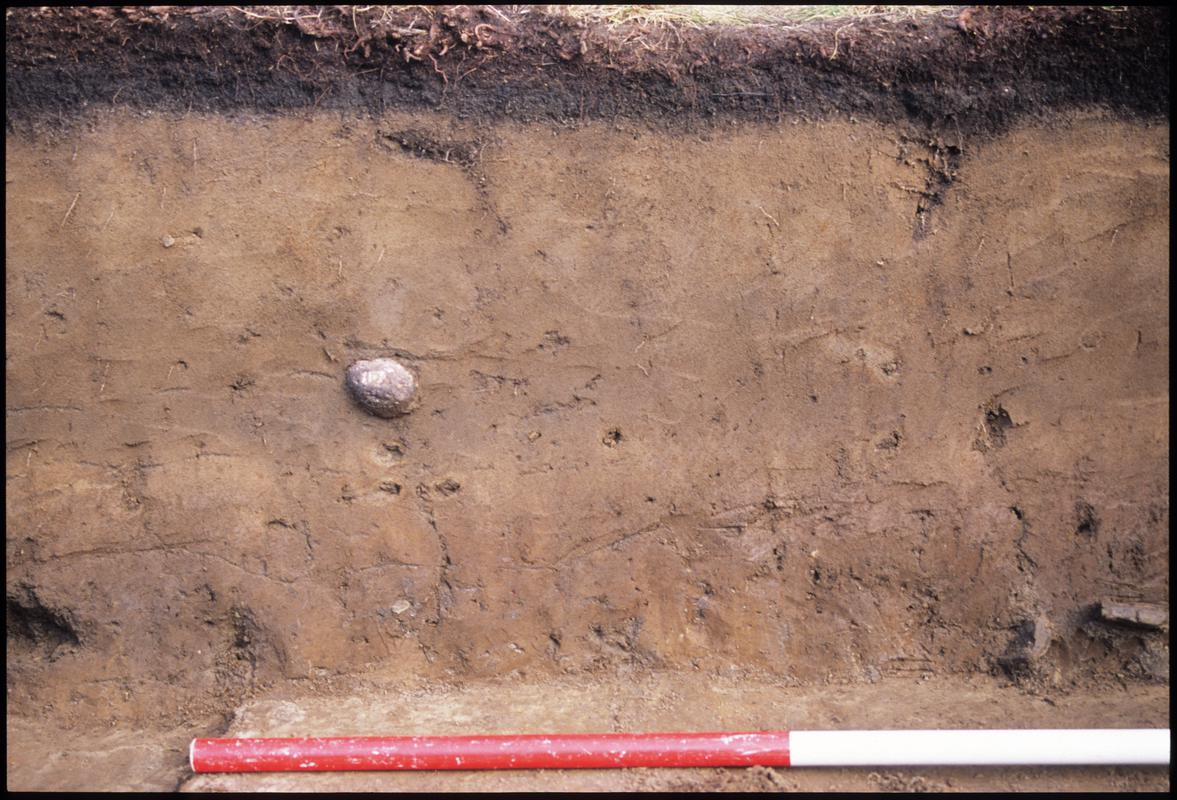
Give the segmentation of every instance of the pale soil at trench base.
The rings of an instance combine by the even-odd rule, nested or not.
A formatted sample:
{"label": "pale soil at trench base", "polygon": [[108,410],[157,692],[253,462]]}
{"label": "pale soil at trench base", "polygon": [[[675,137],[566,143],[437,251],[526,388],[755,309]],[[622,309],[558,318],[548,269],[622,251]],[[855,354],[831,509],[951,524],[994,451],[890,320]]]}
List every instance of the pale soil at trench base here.
{"label": "pale soil at trench base", "polygon": [[[1103,596],[1168,603],[1168,126],[1076,113],[963,145],[953,182],[927,207],[945,153],[909,131],[865,122],[716,125],[684,132],[591,121],[570,129],[509,123],[472,126],[435,114],[391,114],[378,121],[323,113],[274,117],[139,115],[98,112],[73,131],[6,139],[6,592],[18,626],[7,642],[9,726],[40,746],[100,727],[130,776],[135,731],[165,731],[165,746],[142,760],[148,774],[181,757],[188,739],[257,697],[303,702],[314,682],[378,672],[389,687],[411,679],[462,687],[505,675],[504,686],[607,685],[619,675],[718,674],[734,665],[808,697],[830,683],[874,691],[915,671],[998,694],[999,658],[1025,662],[1027,682],[1079,704],[1168,692],[1168,637],[1098,624],[1091,611]],[[348,361],[396,354],[421,376],[422,407],[392,422],[364,415],[342,391]],[[9,782],[86,778],[49,771],[35,749],[9,753]],[[1072,776],[1124,780],[1138,772],[1076,771]],[[401,147],[408,134],[430,144],[428,159]],[[1018,702],[1000,722],[1030,725]],[[465,168],[444,153],[478,153]]]}
{"label": "pale soil at trench base", "polygon": [[[638,672],[630,678],[585,680],[566,678],[539,683],[505,680],[476,683],[462,687],[395,688],[375,681],[360,691],[316,696],[280,691],[241,706],[225,734],[235,736],[438,734],[684,730],[1023,727],[1168,727],[1168,688],[1160,687],[1115,688],[1102,695],[1045,693],[1032,694],[987,680],[886,678],[873,685],[796,688],[753,677]],[[618,791],[631,790],[820,791],[1167,791],[1170,779],[1166,768],[1091,767],[1085,768],[981,768],[588,770],[222,774],[191,775],[186,761],[191,730],[60,731],[9,718],[9,789],[171,789],[179,783],[184,791]]]}

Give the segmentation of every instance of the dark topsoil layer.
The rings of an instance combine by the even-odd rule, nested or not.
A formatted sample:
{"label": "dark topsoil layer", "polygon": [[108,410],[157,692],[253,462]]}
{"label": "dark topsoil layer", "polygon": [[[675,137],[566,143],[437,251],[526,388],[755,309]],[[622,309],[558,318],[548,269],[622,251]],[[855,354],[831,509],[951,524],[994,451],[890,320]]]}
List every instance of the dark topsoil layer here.
{"label": "dark topsoil layer", "polygon": [[802,26],[705,27],[631,22],[614,25],[546,13],[535,7],[444,6],[431,8],[303,6],[280,17],[266,6],[244,11],[223,7],[10,9],[6,22],[6,121],[66,122],[86,107],[115,105],[171,111],[278,111],[286,109],[441,109],[469,118],[505,117],[563,122],[587,118],[638,117],[686,121],[726,116],[748,119],[815,118],[839,114],[910,123],[935,130],[986,133],[1002,130],[1020,116],[1091,106],[1142,116],[1167,115],[1169,100],[1169,11],[1161,8],[969,8],[902,21],[874,18]]}

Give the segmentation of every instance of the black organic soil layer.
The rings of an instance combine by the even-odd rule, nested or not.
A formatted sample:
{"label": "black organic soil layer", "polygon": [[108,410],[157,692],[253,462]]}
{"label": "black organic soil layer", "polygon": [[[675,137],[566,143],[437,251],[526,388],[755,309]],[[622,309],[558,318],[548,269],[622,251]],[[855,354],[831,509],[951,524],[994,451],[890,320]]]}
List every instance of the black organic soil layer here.
{"label": "black organic soil layer", "polygon": [[729,115],[746,119],[817,118],[837,114],[913,123],[930,129],[994,132],[1021,116],[1081,107],[1101,107],[1132,115],[1167,116],[1169,97],[1169,11],[1164,8],[967,8],[905,20],[870,18],[805,26],[700,27],[634,22],[612,25],[517,6],[379,7],[263,7],[41,8],[9,10],[6,22],[6,118],[10,131],[19,120],[66,121],[86,108],[115,105],[169,111],[278,111],[286,109],[443,109],[462,117],[568,121],[586,118],[645,117],[691,120]]}

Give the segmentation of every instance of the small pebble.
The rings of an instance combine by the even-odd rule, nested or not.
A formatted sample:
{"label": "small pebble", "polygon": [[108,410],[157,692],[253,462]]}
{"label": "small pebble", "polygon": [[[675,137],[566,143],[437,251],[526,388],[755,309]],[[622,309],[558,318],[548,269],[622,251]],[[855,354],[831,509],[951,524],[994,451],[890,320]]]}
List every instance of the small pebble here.
{"label": "small pebble", "polygon": [[411,608],[412,604],[408,601],[403,599],[398,601],[391,606],[391,610],[396,614],[399,615]]}
{"label": "small pebble", "polygon": [[175,240],[169,235],[165,235],[161,241],[163,247],[167,248],[171,248],[175,244]]}
{"label": "small pebble", "polygon": [[346,384],[349,391],[358,404],[373,415],[388,418],[407,413],[415,407],[417,400],[417,383],[415,375],[394,359],[380,358],[353,362],[346,371]]}

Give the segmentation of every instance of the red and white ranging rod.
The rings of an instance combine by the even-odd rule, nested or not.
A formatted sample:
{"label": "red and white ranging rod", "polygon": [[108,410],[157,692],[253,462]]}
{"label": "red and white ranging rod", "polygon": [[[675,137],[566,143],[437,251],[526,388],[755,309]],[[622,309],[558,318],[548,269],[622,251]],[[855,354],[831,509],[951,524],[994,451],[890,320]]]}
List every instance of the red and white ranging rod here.
{"label": "red and white ranging rod", "polygon": [[190,766],[197,773],[238,772],[381,770],[448,770],[770,766],[781,767],[910,766],[1169,765],[1170,729],[1070,729],[1066,730],[921,730],[566,734],[540,735],[257,738],[197,738],[190,745]]}

